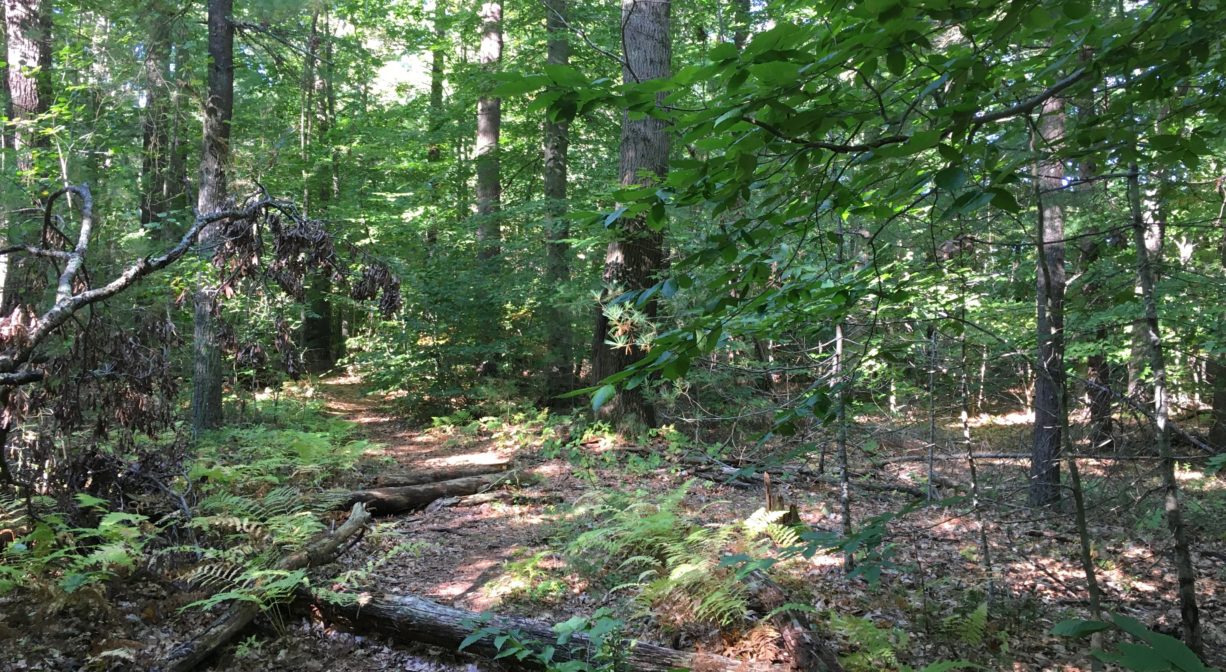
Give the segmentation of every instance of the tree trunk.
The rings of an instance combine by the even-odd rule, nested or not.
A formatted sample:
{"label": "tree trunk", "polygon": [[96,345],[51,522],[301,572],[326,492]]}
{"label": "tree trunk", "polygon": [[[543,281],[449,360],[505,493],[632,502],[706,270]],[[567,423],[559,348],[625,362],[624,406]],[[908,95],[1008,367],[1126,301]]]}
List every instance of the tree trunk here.
{"label": "tree trunk", "polygon": [[1207,363],[1207,372],[1212,384],[1212,423],[1208,438],[1210,444],[1219,452],[1226,452],[1226,364],[1220,355],[1216,355]]}
{"label": "tree trunk", "polygon": [[[431,70],[429,108],[429,134],[427,150],[427,161],[430,165],[430,179],[429,184],[433,203],[438,206],[442,197],[440,189],[441,174],[439,168],[442,158],[442,132],[445,115],[443,107],[446,28],[446,3],[442,0],[435,0],[433,23],[434,42],[431,48]],[[426,244],[432,246],[437,242],[439,227],[439,220],[442,216],[443,210],[440,206],[434,216],[430,217],[426,237]]]}
{"label": "tree trunk", "polygon": [[[1218,354],[1213,354],[1207,364],[1207,375],[1212,386],[1212,423],[1208,439],[1217,452],[1226,452],[1226,355]],[[1223,229],[1219,243],[1220,264],[1226,269],[1226,229]],[[1219,190],[1223,198],[1216,225],[1221,227],[1223,223],[1223,213],[1226,213],[1226,185]]]}
{"label": "tree trunk", "polygon": [[500,231],[499,214],[501,205],[500,160],[501,100],[490,95],[493,83],[493,75],[502,57],[502,2],[486,2],[481,7],[482,35],[479,57],[480,64],[486,76],[478,106],[476,152],[477,189],[477,210],[478,222],[477,233],[478,255],[483,261],[500,256]]}
{"label": "tree trunk", "polygon": [[[229,158],[230,125],[233,109],[233,27],[231,23],[232,0],[208,0],[208,90],[204,108],[204,128],[202,148],[200,185],[197,208],[202,215],[224,209],[228,198],[227,177]],[[192,428],[194,433],[220,426],[223,420],[222,401],[222,365],[218,339],[218,308],[216,290],[201,278],[194,294]],[[202,232],[200,246],[206,256],[218,242],[218,227],[212,224]]]}
{"label": "tree trunk", "polygon": [[[344,504],[349,505],[360,502],[365,504],[373,514],[385,515],[423,508],[435,500],[447,497],[470,495],[492,488],[502,483],[516,481],[515,475],[507,473],[493,473],[483,475],[466,477],[414,485],[374,488],[350,493]],[[525,482],[521,477],[518,482]]]}
{"label": "tree trunk", "polygon": [[[8,115],[12,125],[12,146],[15,151],[18,182],[25,192],[18,201],[31,206],[30,193],[37,193],[39,183],[50,176],[40,168],[39,151],[47,146],[46,137],[36,131],[37,120],[48,112],[51,99],[51,21],[50,8],[44,0],[5,0],[5,27],[6,31]],[[21,258],[3,254],[6,261],[0,306],[0,316],[6,316],[23,300],[18,289],[27,284],[19,276],[25,265]],[[19,216],[8,219],[6,235],[9,240],[20,239],[19,230],[35,220]]]}
{"label": "tree trunk", "polygon": [[1134,163],[1130,168],[1129,183],[1129,198],[1136,252],[1137,284],[1141,291],[1144,313],[1145,335],[1153,384],[1152,393],[1154,408],[1154,438],[1161,461],[1165,512],[1174,541],[1173,552],[1177,575],[1184,643],[1203,659],[1204,649],[1195,588],[1195,570],[1190,546],[1189,533],[1183,521],[1178,483],[1175,473],[1175,459],[1171,447],[1166,386],[1167,374],[1164,361],[1163,343],[1160,332],[1151,248],[1147,234],[1152,227],[1146,227],[1142,213],[1138,169]]}
{"label": "tree trunk", "polygon": [[[593,378],[597,381],[616,373],[642,358],[646,352],[632,321],[611,325],[606,303],[625,292],[644,290],[650,286],[663,262],[663,235],[657,228],[648,225],[646,214],[620,219],[616,225],[616,239],[607,246],[603,277],[604,291],[597,313],[593,342]],[[667,0],[652,2],[622,1],[622,42],[624,46],[623,78],[627,85],[666,77],[670,74],[671,54],[670,17],[671,3]],[[622,186],[650,185],[661,181],[667,173],[670,142],[664,121],[648,116],[633,119],[627,110],[623,115],[620,145],[620,173]],[[624,389],[600,409],[600,415],[621,428],[656,425],[655,410],[646,398],[641,384],[633,389]],[[647,320],[655,318],[656,306],[654,299],[644,305]],[[663,105],[664,93],[656,94],[656,106]],[[617,345],[610,343],[611,330],[616,331]]]}
{"label": "tree trunk", "polygon": [[[486,619],[480,614],[450,607],[411,595],[375,594],[364,593],[350,604],[338,604],[325,600],[318,600],[315,605],[328,619],[346,621],[353,631],[380,633],[402,641],[423,643],[454,651],[469,635],[483,627],[495,629],[500,633],[518,633],[520,643],[541,652],[547,646],[554,646],[554,663],[592,660],[598,653],[587,634],[576,634],[565,644],[558,644],[558,634],[549,623],[514,617],[494,616]],[[626,668],[640,672],[663,672],[677,669],[700,670],[706,672],[787,670],[788,666],[742,661],[712,654],[684,652],[643,642],[627,640],[612,646],[614,650],[625,657]],[[496,634],[491,634],[472,643],[465,652],[492,659],[501,651],[495,644]],[[520,661],[513,656],[500,660],[517,668],[539,669],[543,666],[537,661]]]}
{"label": "tree trunk", "polygon": [[142,166],[140,216],[142,226],[156,231],[156,238],[169,241],[173,239],[171,211],[182,205],[180,197],[184,191],[182,181],[175,181],[173,171],[177,126],[174,93],[171,83],[172,43],[171,39],[172,9],[159,0],[152,0],[148,6],[150,24],[144,59],[145,93],[146,97],[142,126]]}
{"label": "tree trunk", "polygon": [[[1111,347],[1108,329],[1100,326],[1094,331],[1093,341],[1099,351],[1086,357],[1089,405],[1089,433],[1091,453],[1109,452],[1114,448],[1111,368],[1105,351]],[[1081,182],[1078,189],[1085,204],[1095,208],[1096,192],[1094,178],[1097,173],[1096,161],[1089,156],[1079,162],[1078,171]],[[1093,274],[1093,266],[1099,260],[1104,242],[1099,234],[1083,238],[1081,249],[1081,265],[1083,273]],[[1087,282],[1084,292],[1092,306],[1102,306],[1111,299],[1104,294],[1104,289],[1096,282]],[[1079,114],[1088,119],[1094,119],[1093,98],[1080,100]]]}
{"label": "tree trunk", "polygon": [[[555,289],[561,288],[569,279],[569,223],[567,217],[567,198],[569,126],[568,119],[550,119],[560,111],[556,107],[547,112],[544,128],[543,156],[544,166],[544,194],[547,204],[546,286]],[[560,308],[562,296],[555,294],[548,303],[545,312],[548,354],[546,389],[545,393],[550,401],[576,387],[571,324],[567,311]],[[546,0],[546,27],[549,37],[546,62],[553,65],[568,65],[570,48],[566,35],[566,0]]]}
{"label": "tree trunk", "polygon": [[[331,122],[331,112],[327,92],[330,86],[331,69],[320,68],[319,52],[321,44],[320,15],[317,9],[312,14],[306,57],[304,58],[300,116],[300,156],[302,163],[303,212],[307,212],[307,203],[315,203],[315,217],[320,218],[326,217],[328,204],[335,198],[335,156],[319,171],[311,154],[316,139],[327,135]],[[336,362],[336,353],[333,341],[333,313],[331,303],[331,278],[322,275],[311,280],[308,285],[302,330],[303,360],[309,371],[319,374],[328,371]],[[316,194],[317,200],[312,200],[312,194]]]}
{"label": "tree trunk", "polygon": [[[1128,396],[1145,403],[1154,402],[1148,396],[1151,390],[1143,378],[1150,360],[1149,353],[1149,338],[1147,334],[1147,323],[1143,316],[1133,321],[1131,348],[1128,366]],[[1165,236],[1165,222],[1163,216],[1158,216],[1147,223],[1143,221],[1144,229],[1142,242],[1151,265],[1151,271],[1155,284],[1159,278],[1158,268],[1161,263]],[[1142,295],[1144,290],[1138,284],[1135,294]]]}
{"label": "tree trunk", "polygon": [[1033,443],[1030,472],[1029,503],[1033,506],[1055,506],[1061,501],[1059,460],[1061,445],[1060,401],[1065,387],[1063,327],[1064,323],[1063,306],[1065,287],[1064,213],[1058,191],[1063,188],[1064,165],[1054,151],[1064,136],[1064,107],[1062,98],[1054,97],[1044,103],[1033,144],[1037,157],[1038,236],[1036,298],[1037,307],[1036,334],[1038,346],[1037,361],[1040,370],[1035,382]]}

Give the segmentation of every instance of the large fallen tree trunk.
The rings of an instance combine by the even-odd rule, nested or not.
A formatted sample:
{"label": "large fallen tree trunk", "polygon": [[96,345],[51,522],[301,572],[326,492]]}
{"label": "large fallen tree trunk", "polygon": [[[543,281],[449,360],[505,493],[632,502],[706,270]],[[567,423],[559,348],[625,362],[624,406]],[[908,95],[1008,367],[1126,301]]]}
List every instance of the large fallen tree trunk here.
{"label": "large fallen tree trunk", "polygon": [[[168,655],[160,669],[170,672],[189,672],[245,628],[261,611],[260,605],[249,602],[237,602],[207,628],[193,639],[174,648]],[[342,546],[362,530],[370,519],[370,514],[361,502],[353,506],[347,521],[332,534],[317,541],[298,553],[283,558],[275,567],[280,570],[287,571],[326,564],[334,560],[342,551]]]}
{"label": "large fallen tree trunk", "polygon": [[459,465],[407,472],[394,472],[379,475],[375,480],[375,487],[400,487],[427,484],[442,481],[492,474],[506,471],[510,466],[510,462],[502,462],[483,464],[469,464]]}
{"label": "large fallen tree trunk", "polygon": [[[481,627],[504,634],[512,634],[518,643],[539,652],[553,646],[553,661],[593,660],[597,652],[587,635],[576,634],[565,643],[559,643],[557,634],[547,622],[497,615],[483,622],[480,614],[442,605],[413,595],[362,595],[352,604],[340,605],[321,599],[315,605],[326,618],[346,624],[348,628],[365,633],[376,632],[404,642],[425,643],[454,651],[468,637]],[[622,641],[616,650],[624,653],[627,668],[639,672],[665,672],[670,670],[687,669],[696,672],[760,672],[789,670],[788,666],[738,660],[713,654],[686,652],[641,642]],[[501,652],[493,633],[466,646],[465,652],[492,659]],[[535,656],[528,656],[521,661],[510,655],[500,660],[505,663],[531,669],[543,667]],[[509,639],[503,642],[504,650],[508,645]]]}
{"label": "large fallen tree trunk", "polygon": [[349,494],[346,504],[364,503],[372,513],[384,515],[423,508],[432,502],[442,498],[472,495],[492,488],[503,482],[511,482],[517,479],[513,472],[480,475],[422,484],[405,486],[372,488],[353,492]]}

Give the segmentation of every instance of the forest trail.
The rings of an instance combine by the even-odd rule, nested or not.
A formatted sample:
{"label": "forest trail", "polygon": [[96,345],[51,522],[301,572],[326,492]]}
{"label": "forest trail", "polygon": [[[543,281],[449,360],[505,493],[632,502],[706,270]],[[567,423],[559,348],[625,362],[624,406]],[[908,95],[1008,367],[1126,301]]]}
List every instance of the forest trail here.
{"label": "forest trail", "polygon": [[455,441],[430,430],[410,427],[389,408],[389,401],[366,393],[364,384],[359,377],[347,374],[321,380],[318,384],[325,398],[325,410],[330,414],[356,424],[356,433],[363,439],[384,447],[376,454],[394,459],[402,469],[436,468],[466,464],[492,464],[507,460],[513,456],[512,452],[497,450],[489,440]]}
{"label": "forest trail", "polygon": [[[502,575],[506,564],[517,559],[533,544],[543,520],[537,506],[496,502],[478,506],[440,507],[382,518],[377,528],[378,543],[365,545],[343,561],[356,567],[375,559],[381,563],[372,581],[388,592],[412,593],[476,611],[492,608],[496,601],[482,588]],[[412,428],[395,415],[384,398],[365,394],[361,380],[351,375],[322,380],[326,411],[355,423],[357,437],[378,445],[361,471],[372,476],[387,472],[498,464],[516,461],[522,447],[509,445],[500,434],[478,429],[470,434],[449,429]]]}

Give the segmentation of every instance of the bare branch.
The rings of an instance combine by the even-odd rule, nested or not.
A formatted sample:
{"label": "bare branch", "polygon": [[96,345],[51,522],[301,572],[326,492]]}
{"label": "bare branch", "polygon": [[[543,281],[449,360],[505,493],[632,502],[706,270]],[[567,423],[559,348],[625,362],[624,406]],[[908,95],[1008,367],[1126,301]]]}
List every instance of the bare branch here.
{"label": "bare branch", "polygon": [[972,118],[972,123],[980,125],[1006,119],[1028,113],[1051,98],[1084,79],[1090,72],[1085,68],[1080,68],[1071,74],[1060,80],[1044,91],[1028,99],[1019,102],[1013,105],[994,112],[980,114]]}
{"label": "bare branch", "polygon": [[217,222],[236,219],[251,219],[267,209],[274,209],[292,217],[297,213],[291,204],[270,199],[266,193],[245,207],[202,215],[197,213],[194,223],[175,246],[158,257],[145,257],[132,264],[107,284],[73,294],[73,280],[82,269],[93,225],[92,196],[87,185],[70,186],[52,195],[47,202],[48,218],[50,209],[59,196],[71,192],[82,198],[82,223],[76,246],[73,252],[47,255],[69,260],[60,277],[55,303],[42,315],[34,321],[22,342],[0,356],[0,387],[20,385],[41,379],[41,372],[18,369],[29,362],[34,352],[47,337],[71,318],[80,309],[119,294],[146,276],[176,262],[193,246],[205,228]]}

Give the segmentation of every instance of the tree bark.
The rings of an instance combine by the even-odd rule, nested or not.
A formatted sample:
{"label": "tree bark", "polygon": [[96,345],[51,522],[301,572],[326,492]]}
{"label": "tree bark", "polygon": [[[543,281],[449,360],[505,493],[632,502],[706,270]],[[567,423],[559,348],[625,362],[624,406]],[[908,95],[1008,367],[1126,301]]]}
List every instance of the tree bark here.
{"label": "tree bark", "polygon": [[1144,333],[1153,383],[1152,394],[1154,409],[1154,438],[1157,451],[1160,456],[1166,518],[1174,540],[1173,554],[1176,567],[1184,643],[1199,656],[1204,657],[1204,648],[1195,588],[1195,569],[1190,546],[1189,533],[1183,519],[1168,422],[1167,375],[1164,360],[1163,343],[1160,330],[1151,249],[1147,235],[1151,227],[1147,227],[1142,214],[1138,167],[1134,164],[1130,166],[1129,185],[1129,199],[1136,256],[1137,284],[1141,291],[1145,326]]}
{"label": "tree bark", "polygon": [[[38,192],[36,185],[49,177],[40,167],[38,152],[47,147],[47,138],[37,131],[38,120],[48,112],[51,99],[51,20],[50,7],[46,0],[4,0],[5,8],[8,114],[12,127],[12,146],[15,151],[18,182],[28,192]],[[19,289],[24,284],[18,276],[24,264],[22,260],[6,256],[3,283],[0,289],[0,316],[7,316],[22,300]],[[10,240],[18,239],[15,233],[23,225],[23,217],[17,216],[7,222],[6,237]]]}
{"label": "tree bark", "polygon": [[[577,634],[566,644],[557,644],[558,636],[549,623],[514,617],[494,616],[482,625],[482,614],[446,606],[413,595],[363,594],[354,603],[342,605],[319,599],[315,606],[329,619],[347,622],[350,629],[363,632],[376,632],[402,641],[423,643],[453,650],[480,627],[491,627],[505,633],[517,632],[521,642],[539,651],[550,645],[555,647],[554,661],[589,660],[597,653],[587,635]],[[712,654],[683,652],[643,642],[625,640],[614,648],[625,655],[628,668],[639,672],[665,672],[669,670],[684,669],[707,672],[734,671],[787,671],[788,666],[738,660]],[[491,634],[471,644],[464,651],[491,659],[500,652]],[[541,665],[532,661],[517,661],[513,656],[500,660],[520,668],[540,669]]]}
{"label": "tree bark", "polygon": [[[616,238],[607,246],[603,277],[604,291],[597,311],[593,342],[593,378],[597,381],[619,372],[643,357],[646,353],[631,321],[610,324],[607,303],[626,291],[640,291],[650,287],[663,262],[663,235],[656,227],[649,226],[646,214],[622,218],[614,225]],[[667,77],[671,69],[670,1],[650,2],[622,0],[623,80],[629,84]],[[623,114],[620,147],[620,173],[622,186],[651,185],[663,180],[667,173],[670,141],[664,121],[651,116],[633,119],[627,110]],[[600,415],[622,429],[656,425],[655,409],[646,398],[641,385],[632,389],[623,389],[600,409]],[[647,320],[655,318],[656,306],[653,298],[643,308]],[[656,106],[662,106],[665,95],[661,92],[656,95]],[[610,343],[611,331],[615,331],[620,345]]]}
{"label": "tree bark", "polygon": [[500,229],[499,216],[501,205],[500,158],[501,100],[489,94],[492,87],[492,76],[502,59],[502,2],[485,2],[481,8],[482,35],[479,56],[480,64],[487,77],[478,104],[476,149],[477,193],[477,208],[478,224],[477,231],[478,257],[483,260],[489,260],[500,256]]}
{"label": "tree bark", "polygon": [[[223,210],[228,200],[227,178],[230,156],[230,126],[233,110],[233,49],[232,0],[208,0],[208,44],[209,56],[207,97],[205,102],[200,185],[197,208],[201,215]],[[194,294],[192,428],[195,433],[220,426],[223,420],[222,397],[222,365],[218,339],[218,308],[216,290],[201,278]],[[201,247],[206,257],[218,241],[218,227],[212,224],[201,233]]]}
{"label": "tree bark", "polygon": [[1063,307],[1065,288],[1064,207],[1058,202],[1059,190],[1063,187],[1064,165],[1054,150],[1064,137],[1064,102],[1058,97],[1053,97],[1044,103],[1034,144],[1037,161],[1038,228],[1036,300],[1037,307],[1036,334],[1038,346],[1037,360],[1040,370],[1035,382],[1033,443],[1030,472],[1029,503],[1033,506],[1057,506],[1061,499],[1059,463],[1062,433],[1060,403],[1066,384],[1064,368],[1064,320]]}
{"label": "tree bark", "polygon": [[[1144,378],[1146,367],[1150,362],[1148,327],[1144,316],[1133,321],[1130,357],[1127,369],[1128,375],[1127,393],[1129,397],[1137,399],[1143,403],[1153,403],[1152,399],[1147,397],[1151,391]],[[1144,227],[1142,243],[1145,249],[1145,253],[1151,264],[1151,273],[1156,284],[1159,278],[1159,267],[1161,263],[1165,237],[1165,219],[1159,211],[1159,216],[1153,218],[1148,222],[1142,222]],[[1135,291],[1138,296],[1143,294],[1143,288],[1138,284]]]}
{"label": "tree bark", "polygon": [[440,498],[470,495],[512,480],[514,475],[503,473],[494,473],[415,485],[392,487],[383,487],[351,492],[345,502],[346,506],[360,502],[365,504],[373,514],[385,515],[423,508]]}
{"label": "tree bark", "polygon": [[[429,134],[427,150],[427,161],[430,165],[430,180],[429,184],[433,203],[437,206],[441,206],[440,200],[441,196],[440,183],[443,177],[439,169],[442,159],[442,132],[444,121],[444,82],[446,27],[446,4],[444,0],[435,0],[433,23],[434,41],[431,47],[431,71],[429,105]],[[426,235],[426,244],[432,246],[437,242],[439,227],[438,221],[443,215],[443,207],[439,207],[434,216],[430,218]]]}
{"label": "tree bark", "polygon": [[[544,127],[543,157],[544,165],[544,196],[547,202],[546,287],[559,289],[570,280],[569,258],[570,254],[567,198],[569,127],[569,120],[562,118],[555,120],[550,117],[560,112],[556,107],[547,112]],[[548,355],[545,394],[550,401],[576,387],[571,323],[567,312],[560,307],[562,297],[555,295],[548,303],[545,313]],[[566,35],[566,0],[546,0],[546,29],[549,36],[546,63],[554,65],[568,65],[570,47]]]}

